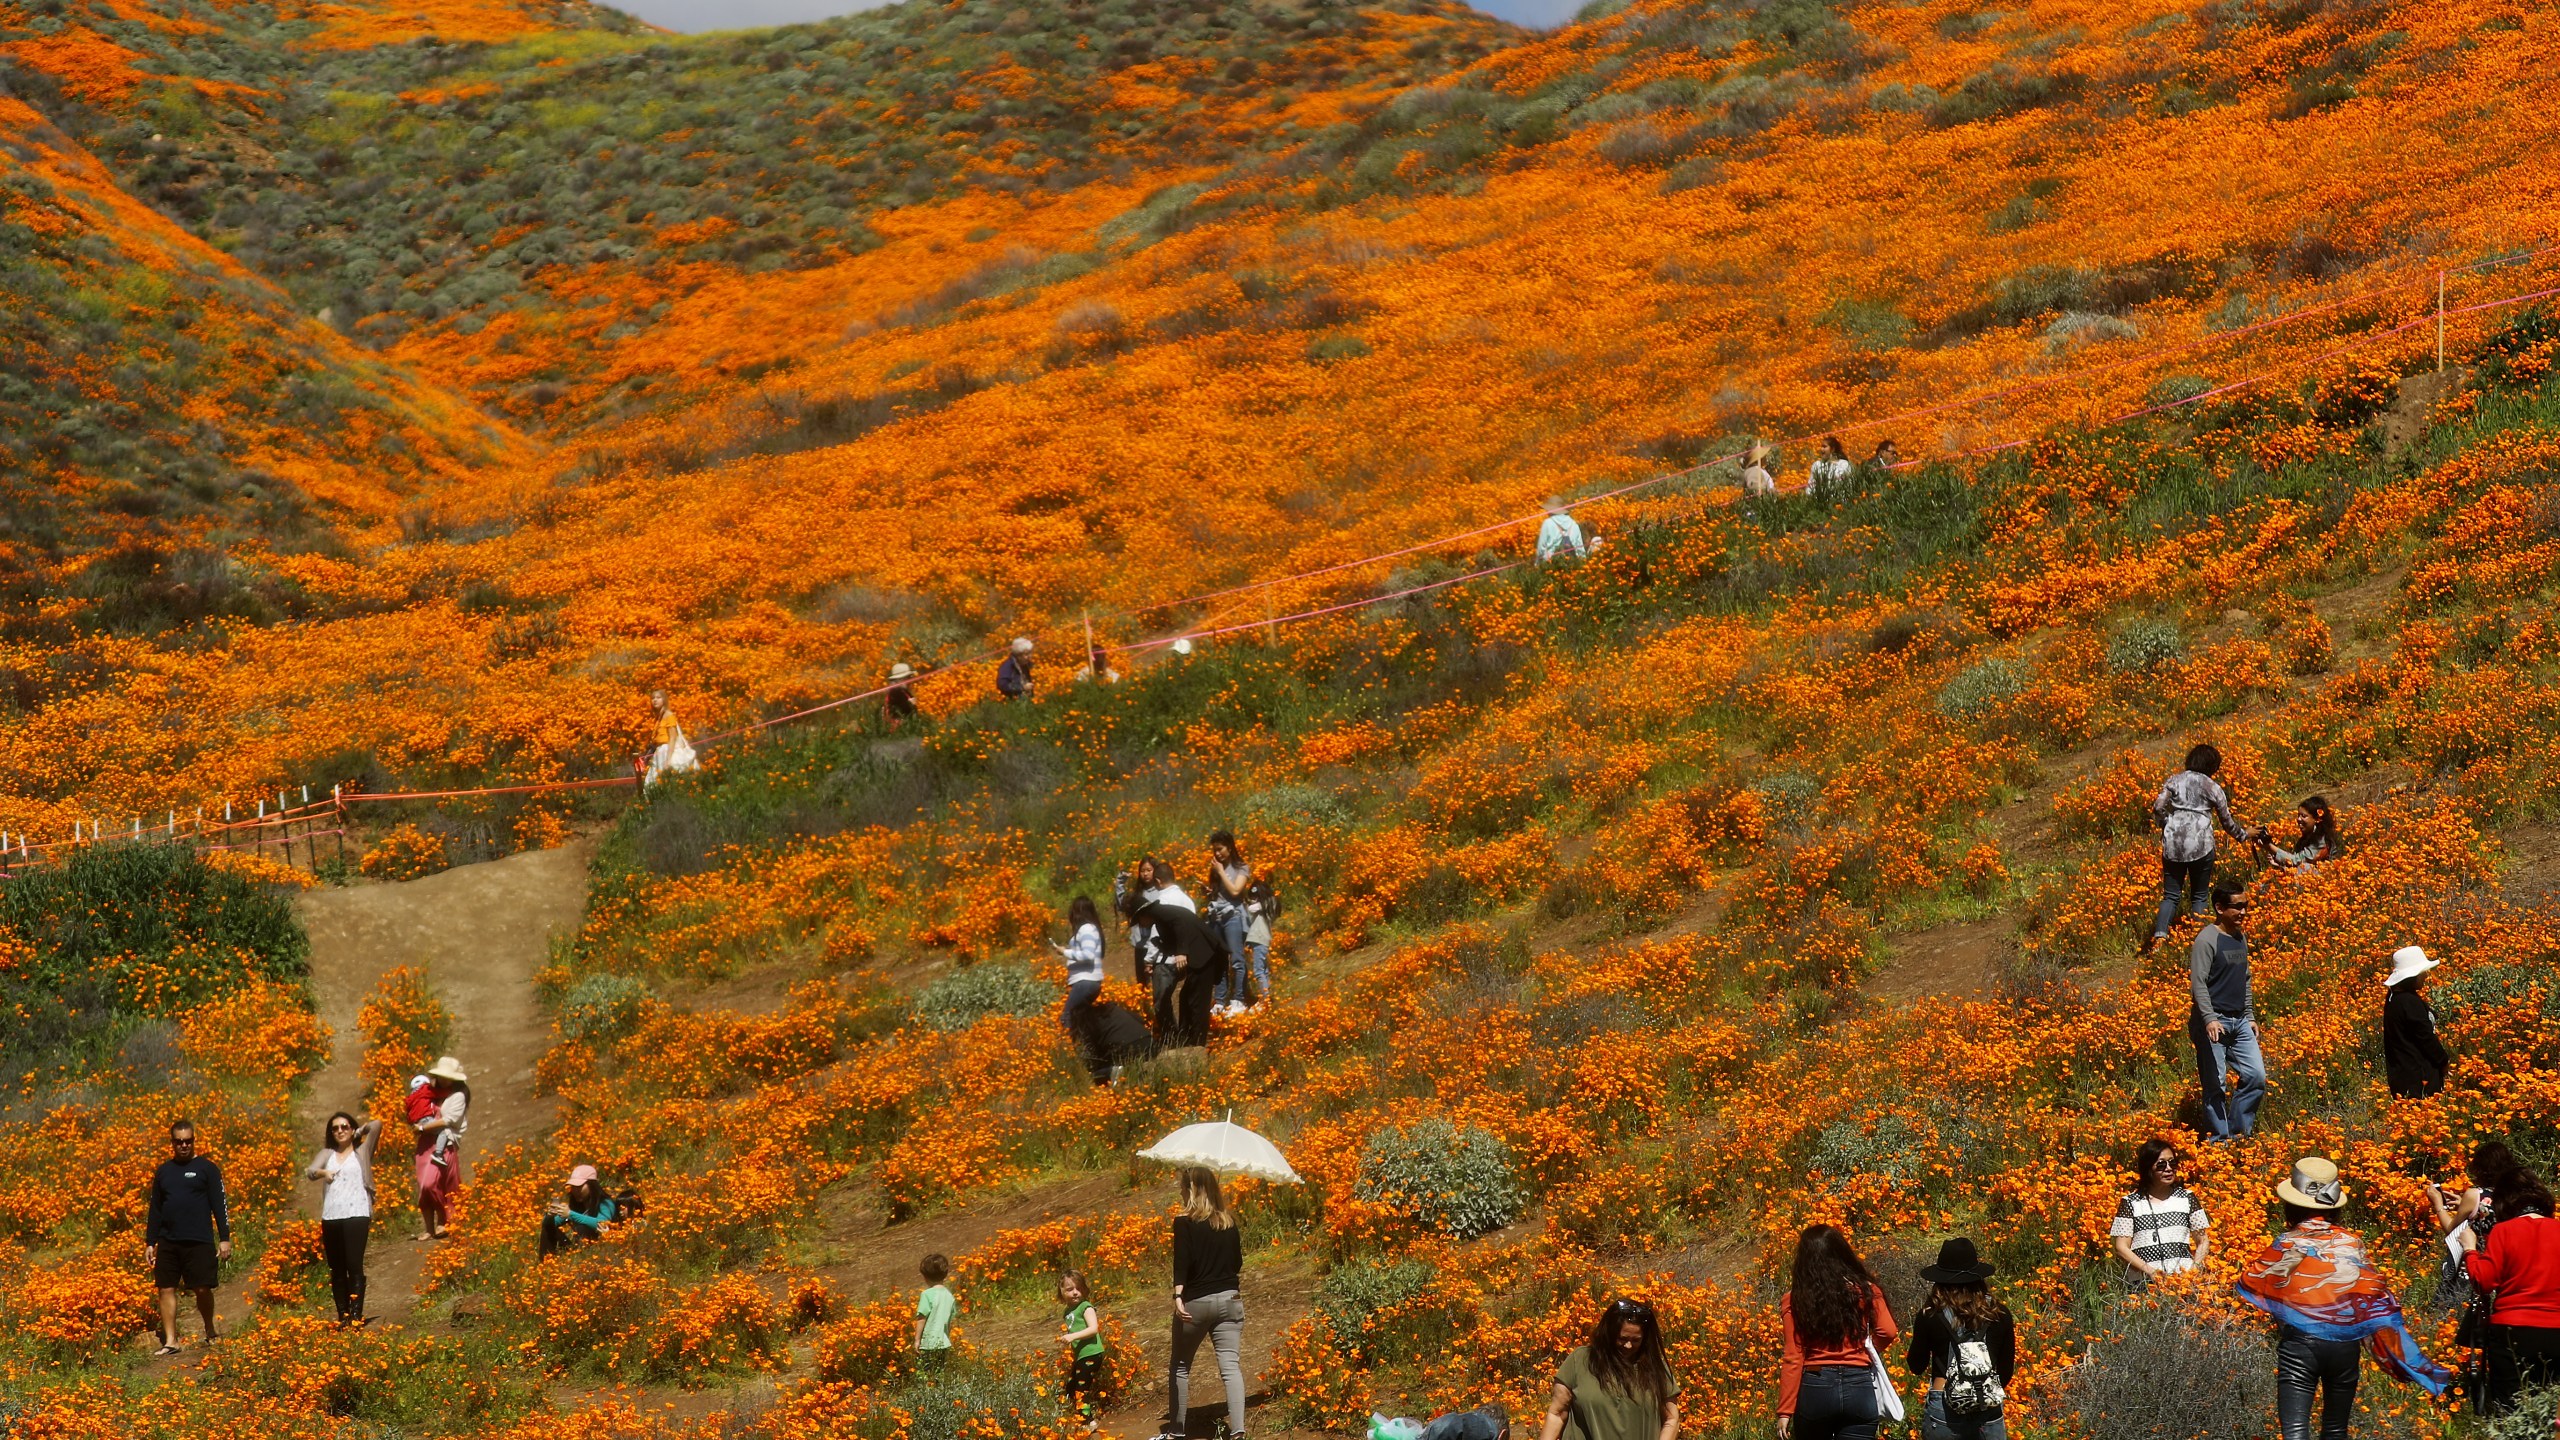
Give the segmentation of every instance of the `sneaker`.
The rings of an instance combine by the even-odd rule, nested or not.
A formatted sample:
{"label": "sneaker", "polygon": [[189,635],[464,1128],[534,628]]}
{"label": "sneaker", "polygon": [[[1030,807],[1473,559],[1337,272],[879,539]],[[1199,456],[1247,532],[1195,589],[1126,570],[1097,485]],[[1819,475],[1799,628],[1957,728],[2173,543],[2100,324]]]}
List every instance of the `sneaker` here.
{"label": "sneaker", "polygon": [[1249,1007],[1247,1013],[1257,1015],[1264,1013],[1269,1007],[1268,998],[1257,1001]]}

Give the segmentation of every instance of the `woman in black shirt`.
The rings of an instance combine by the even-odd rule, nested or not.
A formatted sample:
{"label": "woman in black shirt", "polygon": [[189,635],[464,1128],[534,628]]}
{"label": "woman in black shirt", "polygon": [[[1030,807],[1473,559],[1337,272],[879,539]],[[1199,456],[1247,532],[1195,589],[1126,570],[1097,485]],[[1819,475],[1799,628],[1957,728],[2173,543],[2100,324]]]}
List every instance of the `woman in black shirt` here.
{"label": "woman in black shirt", "polygon": [[2386,999],[2383,1012],[2383,1041],[2388,1087],[2396,1098],[2421,1098],[2441,1091],[2451,1059],[2437,1035],[2433,1011],[2422,995],[2425,974],[2437,964],[2417,945],[2398,949],[2386,982]]}
{"label": "woman in black shirt", "polygon": [[1932,1287],[1927,1301],[1908,1327],[1907,1369],[1930,1386],[1919,1422],[1923,1440],[2007,1440],[2004,1419],[2005,1388],[2015,1369],[2014,1323],[2007,1309],[1989,1293],[1986,1281],[1996,1268],[1979,1258],[1974,1241],[1960,1236],[1942,1244],[1936,1263],[1919,1272]]}
{"label": "woman in black shirt", "polygon": [[1190,1365],[1203,1338],[1212,1342],[1225,1388],[1229,1437],[1240,1440],[1245,1436],[1246,1392],[1240,1357],[1241,1328],[1244,1317],[1239,1291],[1242,1252],[1240,1232],[1214,1172],[1200,1166],[1182,1170],[1180,1180],[1184,1213],[1173,1221],[1173,1316],[1169,1380],[1169,1411],[1162,1434],[1171,1437],[1187,1436]]}

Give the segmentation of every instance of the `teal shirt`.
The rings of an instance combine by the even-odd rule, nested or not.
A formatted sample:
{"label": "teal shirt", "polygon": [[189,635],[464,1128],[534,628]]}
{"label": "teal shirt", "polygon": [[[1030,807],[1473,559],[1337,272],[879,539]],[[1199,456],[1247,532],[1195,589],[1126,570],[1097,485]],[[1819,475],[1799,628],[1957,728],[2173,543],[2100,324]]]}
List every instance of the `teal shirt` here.
{"label": "teal shirt", "polygon": [[925,1321],[916,1346],[920,1350],[942,1350],[952,1348],[948,1330],[956,1311],[956,1298],[946,1286],[938,1284],[926,1289],[920,1294],[916,1314]]}

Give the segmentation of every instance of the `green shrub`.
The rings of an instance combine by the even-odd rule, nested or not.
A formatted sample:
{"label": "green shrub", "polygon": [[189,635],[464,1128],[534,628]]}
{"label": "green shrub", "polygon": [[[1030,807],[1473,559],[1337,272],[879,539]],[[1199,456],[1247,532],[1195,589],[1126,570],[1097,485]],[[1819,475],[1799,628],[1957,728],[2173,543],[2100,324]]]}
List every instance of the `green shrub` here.
{"label": "green shrub", "polygon": [[650,992],[645,982],[634,976],[600,972],[584,976],[571,986],[559,1003],[559,1028],[565,1036],[593,1045],[607,1043],[629,1033],[637,1025]]}
{"label": "green shrub", "polygon": [[1305,354],[1310,361],[1320,363],[1365,357],[1372,352],[1366,341],[1355,335],[1335,334],[1316,337],[1308,343]]}
{"label": "green shrub", "polygon": [[2026,667],[2017,660],[2001,657],[1984,660],[1964,670],[1942,687],[1935,698],[1938,710],[1950,719],[1969,722],[1987,718],[2023,695],[2031,678]]}
{"label": "green shrub", "polygon": [[1914,328],[1911,320],[1893,305],[1885,301],[1842,298],[1835,301],[1820,314],[1819,319],[1835,328],[1859,350],[1873,353],[1895,350],[1908,343]]}
{"label": "green shrub", "polygon": [[2486,1427],[2487,1440],[2546,1440],[2560,1428],[2560,1386],[2541,1386],[2520,1391],[2508,1412],[2489,1421]]}
{"label": "green shrub", "polygon": [[2205,377],[2192,374],[2174,374],[2160,379],[2146,395],[2147,404],[2166,405],[2190,400],[2212,388],[2212,382]]}
{"label": "green shrub", "polygon": [[1416,1352],[1416,1337],[1405,1325],[1379,1326],[1379,1318],[1432,1295],[1436,1276],[1433,1266],[1410,1259],[1386,1263],[1356,1262],[1328,1272],[1316,1291],[1315,1307],[1328,1321],[1337,1337],[1361,1363],[1376,1363]]}
{"label": "green shrub", "polygon": [[172,1014],[224,992],[250,976],[295,981],[307,972],[309,943],[286,900],[272,887],[211,867],[186,847],[143,843],[96,846],[75,851],[62,865],[33,869],[0,888],[0,922],[27,939],[36,957],[12,977],[52,989],[75,979],[122,977],[137,960],[158,973],[130,978],[149,992],[135,991],[127,999],[137,1013]]}
{"label": "green shrub", "polygon": [[1063,1410],[1054,1393],[1027,1370],[1003,1372],[957,1364],[932,1375],[921,1375],[896,1392],[890,1407],[907,1417],[902,1440],[1008,1440],[1032,1432],[1054,1432],[1063,1425]]}
{"label": "green shrub", "polygon": [[2125,1309],[2114,1316],[2114,1323],[2060,1379],[2058,1408],[2075,1415],[2089,1440],[2255,1440],[2266,1433],[2265,1417],[2274,1409],[2274,1385],[2265,1342],[2257,1325],[2206,1319],[2185,1308],[2165,1305]]}
{"label": "green shrub", "polygon": [[1057,989],[1035,977],[1027,967],[1013,964],[987,964],[958,969],[934,981],[915,999],[914,1018],[931,1029],[947,1032],[961,1030],[990,1015],[1030,1016],[1050,1008],[1058,999]]}
{"label": "green shrub", "polygon": [[1516,1181],[1508,1149],[1496,1135],[1477,1127],[1459,1127],[1435,1116],[1404,1127],[1387,1127],[1373,1132],[1363,1150],[1355,1194],[1364,1201],[1385,1206],[1454,1238],[1467,1239],[1508,1225],[1525,1207],[1526,1197]]}
{"label": "green shrub", "polygon": [[2171,621],[2155,616],[2138,616],[2123,620],[2112,628],[2106,650],[2106,660],[2110,670],[2121,675],[2148,673],[2183,658],[2186,646],[2178,627]]}

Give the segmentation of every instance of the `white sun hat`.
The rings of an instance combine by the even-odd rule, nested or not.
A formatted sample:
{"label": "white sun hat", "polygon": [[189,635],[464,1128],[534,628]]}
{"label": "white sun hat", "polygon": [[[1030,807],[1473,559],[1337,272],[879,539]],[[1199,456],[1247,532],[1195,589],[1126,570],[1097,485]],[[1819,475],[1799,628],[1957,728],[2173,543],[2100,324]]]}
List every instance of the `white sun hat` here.
{"label": "white sun hat", "polygon": [[2438,962],[2428,956],[2421,947],[2413,945],[2400,948],[2392,956],[2392,968],[2385,982],[2387,989],[2436,968]]}

